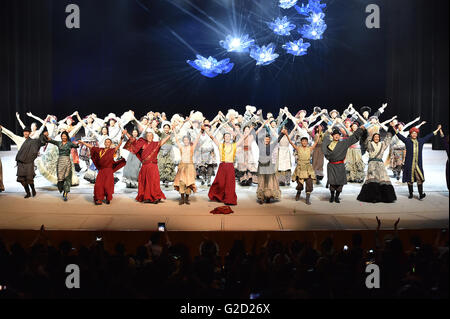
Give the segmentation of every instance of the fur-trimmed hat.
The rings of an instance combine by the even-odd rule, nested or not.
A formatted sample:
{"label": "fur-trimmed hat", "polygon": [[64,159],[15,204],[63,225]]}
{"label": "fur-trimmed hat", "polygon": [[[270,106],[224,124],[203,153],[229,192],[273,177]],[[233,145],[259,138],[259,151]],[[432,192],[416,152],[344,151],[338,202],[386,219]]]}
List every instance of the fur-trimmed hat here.
{"label": "fur-trimmed hat", "polygon": [[339,129],[335,128],[335,130],[334,128],[331,134],[333,136],[339,134],[337,135],[342,135],[341,131]]}
{"label": "fur-trimmed hat", "polygon": [[322,109],[319,107],[314,107],[314,113],[318,113],[322,112]]}
{"label": "fur-trimmed hat", "polygon": [[409,132],[410,136],[413,132],[416,132],[418,135],[420,133],[420,129],[416,127],[414,127],[410,129]]}
{"label": "fur-trimmed hat", "polygon": [[362,115],[364,112],[368,112],[370,114],[372,110],[369,106],[363,106],[363,108],[362,106],[360,110],[361,112]]}
{"label": "fur-trimmed hat", "polygon": [[330,117],[333,113],[336,113],[338,118],[340,116],[340,112],[335,109],[333,109],[333,110],[329,112]]}
{"label": "fur-trimmed hat", "polygon": [[23,128],[23,133],[28,132],[32,133],[31,132],[31,131],[30,127],[27,126]]}
{"label": "fur-trimmed hat", "polygon": [[248,112],[255,113],[257,110],[257,108],[253,106],[247,105],[246,107],[246,111],[250,111]]}
{"label": "fur-trimmed hat", "polygon": [[105,122],[109,122],[111,120],[115,120],[113,121],[118,122],[118,118],[117,118],[116,114],[112,113],[109,113],[107,117],[105,118]]}

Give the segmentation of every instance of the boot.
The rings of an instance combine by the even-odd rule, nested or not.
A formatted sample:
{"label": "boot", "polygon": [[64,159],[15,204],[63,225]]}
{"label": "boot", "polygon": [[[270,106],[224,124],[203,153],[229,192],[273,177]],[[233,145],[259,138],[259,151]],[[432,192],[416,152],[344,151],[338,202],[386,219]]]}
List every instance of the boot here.
{"label": "boot", "polygon": [[63,181],[58,181],[57,186],[60,193],[64,192],[63,191],[63,187],[64,183]]}
{"label": "boot", "polygon": [[409,195],[408,198],[411,199],[413,198],[413,186],[412,184],[408,184]]}
{"label": "boot", "polygon": [[423,191],[423,184],[418,184],[419,198],[419,200],[421,200],[425,198],[426,196],[425,192],[424,194]]}
{"label": "boot", "polygon": [[32,196],[35,197],[37,193],[36,192],[34,184],[30,184],[30,187],[32,192]]}
{"label": "boot", "polygon": [[299,201],[301,196],[301,191],[297,191],[297,193],[295,199],[297,201]]}
{"label": "boot", "polygon": [[190,205],[189,197],[190,196],[186,194],[185,197],[184,203],[187,205]]}
{"label": "boot", "polygon": [[338,191],[336,191],[335,202],[336,203],[340,203],[340,197],[339,199],[340,192]]}
{"label": "boot", "polygon": [[67,202],[68,200],[68,193],[65,191],[64,190],[63,197],[64,201]]}
{"label": "boot", "polygon": [[330,203],[333,203],[335,199],[335,191],[331,191],[330,190],[331,196],[329,200]]}
{"label": "boot", "polygon": [[185,193],[181,194],[181,197],[179,201],[179,205],[183,205],[185,203],[184,198],[185,195],[183,194]]}
{"label": "boot", "polygon": [[27,195],[23,198],[30,198],[31,196],[30,190],[28,184],[24,183],[22,184],[25,190],[26,194]]}
{"label": "boot", "polygon": [[306,196],[306,203],[307,205],[311,205],[310,197],[310,193],[307,193]]}

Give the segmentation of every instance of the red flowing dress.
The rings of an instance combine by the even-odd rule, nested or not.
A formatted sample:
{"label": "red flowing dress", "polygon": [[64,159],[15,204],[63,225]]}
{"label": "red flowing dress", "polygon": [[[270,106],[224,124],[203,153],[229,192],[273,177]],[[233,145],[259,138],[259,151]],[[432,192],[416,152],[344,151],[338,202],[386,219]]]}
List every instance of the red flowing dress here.
{"label": "red flowing dress", "polygon": [[114,173],[126,165],[126,160],[122,159],[116,162],[114,160],[115,149],[110,148],[110,149],[94,147],[90,151],[91,157],[94,164],[98,170],[98,174],[96,180],[94,188],[94,201],[101,201],[106,197],[107,200],[112,200],[114,192]]}
{"label": "red flowing dress", "polygon": [[157,162],[157,158],[160,148],[159,142],[149,142],[145,139],[141,138],[137,140],[136,139],[130,140],[126,143],[125,148],[136,155],[138,159],[143,163],[139,173],[138,182],[138,193],[136,200],[140,202],[147,201],[153,202],[166,198],[160,187],[160,177]]}
{"label": "red flowing dress", "polygon": [[235,171],[233,162],[234,162],[236,150],[236,144],[231,144],[231,153],[226,154],[224,148],[225,144],[222,144],[218,147],[221,154],[221,161],[214,181],[210,188],[208,195],[210,200],[213,201],[221,202],[227,205],[237,205],[237,196],[235,191],[236,183]]}

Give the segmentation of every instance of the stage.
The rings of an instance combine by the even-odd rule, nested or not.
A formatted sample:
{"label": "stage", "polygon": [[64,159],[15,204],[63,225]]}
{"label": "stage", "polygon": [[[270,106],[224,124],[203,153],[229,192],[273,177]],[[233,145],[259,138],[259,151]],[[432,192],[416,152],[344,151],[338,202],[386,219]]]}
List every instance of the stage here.
{"label": "stage", "polygon": [[375,215],[382,219],[382,229],[392,229],[394,221],[400,217],[399,229],[435,229],[448,227],[449,215],[449,200],[445,177],[445,163],[448,157],[444,151],[431,151],[431,145],[426,145],[424,151],[424,167],[426,182],[424,187],[427,197],[422,201],[415,199],[408,199],[407,185],[392,179],[398,198],[397,202],[392,204],[371,204],[358,202],[356,198],[361,188],[361,184],[350,184],[344,187],[341,204],[328,203],[328,190],[323,185],[315,185],[311,206],[306,205],[303,198],[298,203],[294,200],[296,192],[294,185],[282,188],[282,200],[271,204],[259,205],[256,201],[256,186],[248,187],[237,187],[238,205],[233,207],[234,215],[213,215],[209,212],[220,205],[207,199],[208,188],[200,186],[198,193],[191,197],[191,206],[178,206],[179,194],[171,188],[161,188],[168,199],[159,205],[135,203],[136,190],[126,189],[122,182],[116,183],[116,193],[111,205],[94,206],[92,199],[93,186],[82,178],[83,171],[80,176],[80,186],[72,188],[68,202],[64,202],[57,189],[38,173],[35,182],[38,194],[36,198],[23,199],[24,194],[21,185],[15,181],[15,150],[0,153],[3,164],[4,181],[6,192],[0,193],[0,230],[38,230],[43,223],[48,230],[103,231],[147,231],[156,229],[158,222],[165,222],[169,230],[174,231],[297,231],[342,230],[372,230],[376,228]]}

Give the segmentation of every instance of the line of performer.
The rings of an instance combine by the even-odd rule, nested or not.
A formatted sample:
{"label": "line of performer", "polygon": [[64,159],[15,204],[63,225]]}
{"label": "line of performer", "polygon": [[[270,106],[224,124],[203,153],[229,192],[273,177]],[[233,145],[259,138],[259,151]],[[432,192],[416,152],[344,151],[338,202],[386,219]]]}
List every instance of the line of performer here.
{"label": "line of performer", "polygon": [[[82,119],[77,111],[58,122],[57,116],[47,115],[44,120],[30,113],[26,114],[35,120],[30,127],[26,127],[17,113],[17,119],[23,130],[20,136],[0,125],[0,144],[3,133],[17,145],[17,182],[22,184],[27,198],[36,196],[34,181],[36,171],[57,187],[64,201],[68,200],[71,187],[79,185],[79,176],[84,169],[84,179],[94,184],[94,201],[95,205],[110,204],[118,178],[117,172],[123,169],[123,181],[127,188],[137,188],[136,202],[157,204],[166,198],[161,187],[171,184],[180,195],[179,205],[190,205],[190,196],[197,192],[197,182],[209,188],[208,199],[230,205],[237,205],[236,182],[245,187],[257,183],[256,195],[258,203],[262,204],[281,199],[281,187],[295,183],[297,192],[294,200],[299,201],[305,192],[305,203],[311,206],[311,193],[324,177],[324,159],[328,159],[326,187],[330,190],[330,202],[340,203],[340,196],[347,182],[362,183],[358,201],[374,203],[380,202],[391,203],[397,199],[387,168],[391,168],[394,178],[408,184],[409,198],[414,198],[413,184],[417,184],[418,198],[422,201],[426,195],[423,190],[425,179],[422,160],[423,145],[439,134],[448,153],[448,138],[443,133],[441,125],[428,135],[420,137],[420,127],[426,123],[417,118],[406,124],[394,117],[380,123],[380,118],[388,104],[384,104],[371,116],[371,107],[362,107],[359,112],[351,105],[342,112],[315,107],[310,115],[302,109],[294,117],[287,107],[280,109],[277,118],[269,112],[264,119],[262,111],[248,105],[242,115],[231,108],[226,115],[221,112],[211,121],[205,118],[202,113],[193,111],[186,117],[176,113],[169,121],[165,113],[149,112],[138,120],[131,109],[119,117],[111,113],[102,120],[93,113]],[[2,165],[0,158],[0,192],[4,191]],[[367,169],[362,156],[368,156]],[[448,183],[448,165],[447,161],[447,187]],[[84,128],[84,135],[78,134]],[[384,160],[387,151],[388,159]]]}

